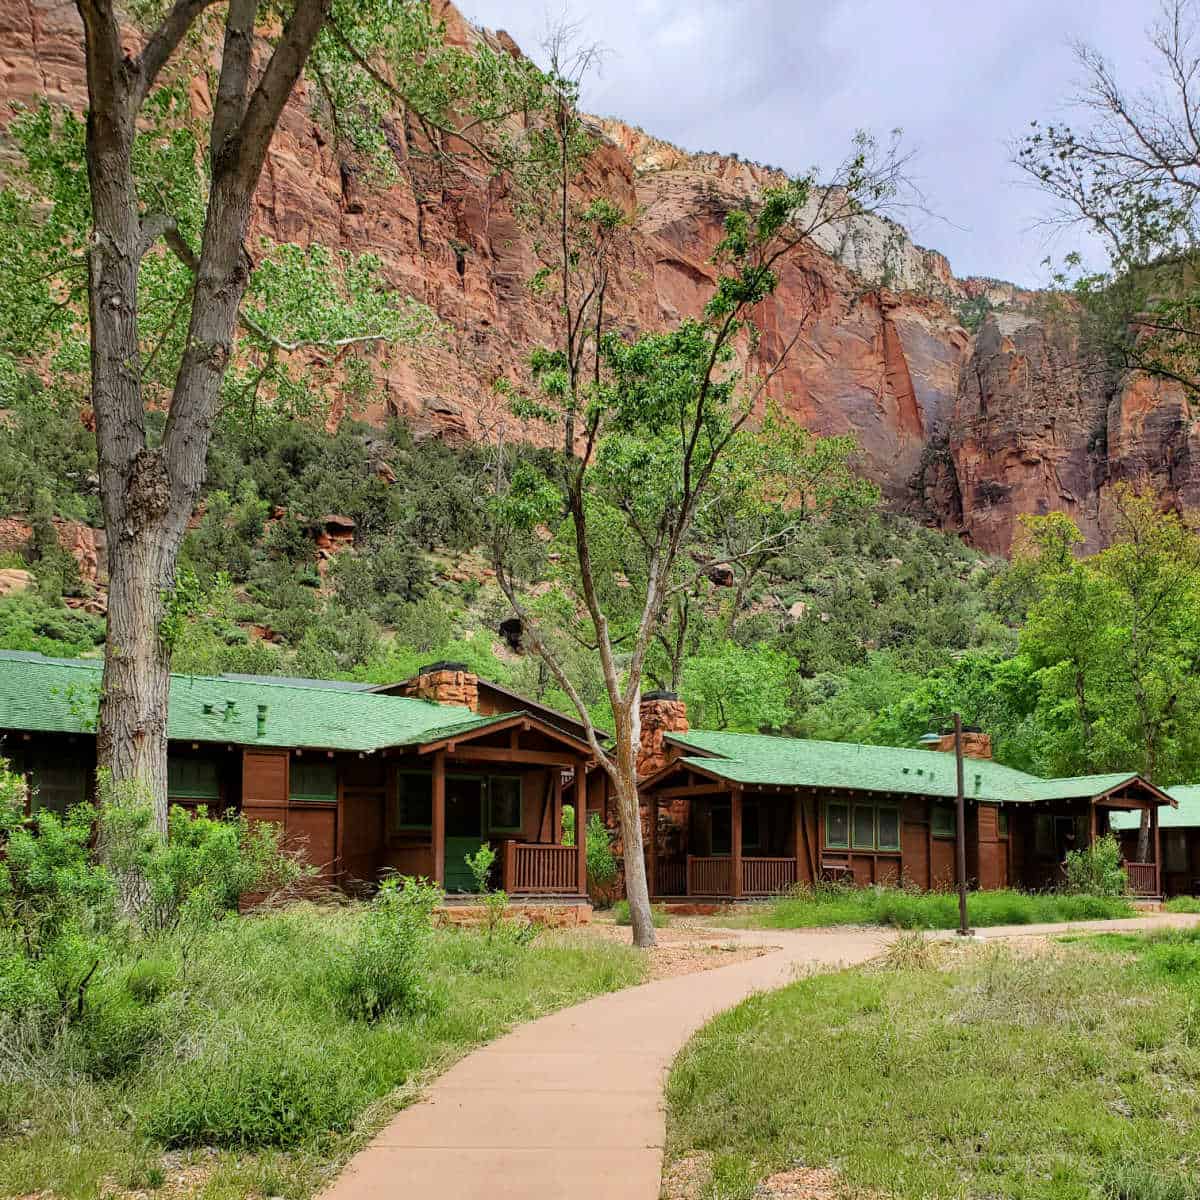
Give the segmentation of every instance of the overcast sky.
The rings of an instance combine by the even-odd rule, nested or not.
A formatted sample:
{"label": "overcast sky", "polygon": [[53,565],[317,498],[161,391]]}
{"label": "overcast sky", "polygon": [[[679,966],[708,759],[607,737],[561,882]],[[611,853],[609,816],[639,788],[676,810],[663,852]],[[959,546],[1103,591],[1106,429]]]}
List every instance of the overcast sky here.
{"label": "overcast sky", "polygon": [[[1159,11],[1154,0],[728,0],[568,0],[566,14],[581,26],[584,39],[601,43],[609,50],[601,71],[587,83],[583,105],[594,114],[618,116],[686,149],[733,152],[795,172],[840,161],[857,127],[881,134],[902,127],[906,144],[919,152],[913,170],[935,215],[905,214],[918,242],[946,252],[957,275],[991,275],[1030,285],[1046,283],[1046,253],[1060,257],[1074,244],[1033,227],[1046,202],[1022,182],[1008,160],[1007,141],[1023,132],[1031,119],[1060,116],[1076,72],[1069,41],[1082,37],[1113,59],[1121,79],[1133,88],[1150,76],[1145,31]],[[458,0],[465,14],[486,27],[506,29],[535,60],[549,20],[565,11],[559,0]]]}

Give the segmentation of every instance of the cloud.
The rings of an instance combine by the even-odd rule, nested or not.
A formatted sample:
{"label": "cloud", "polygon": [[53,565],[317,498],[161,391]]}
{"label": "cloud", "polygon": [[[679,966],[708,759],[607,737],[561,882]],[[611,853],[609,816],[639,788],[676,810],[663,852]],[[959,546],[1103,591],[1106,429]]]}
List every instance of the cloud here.
{"label": "cloud", "polygon": [[[1059,115],[1076,73],[1069,42],[1080,37],[1107,53],[1131,88],[1147,81],[1145,29],[1156,13],[1148,0],[1011,0],[964,6],[960,0],[744,0],[594,0],[567,9],[584,37],[609,49],[600,71],[586,82],[583,100],[589,111],[618,117],[687,149],[732,152],[796,172],[840,161],[859,127],[883,135],[901,126],[907,144],[920,151],[913,170],[935,216],[902,214],[917,240],[945,252],[958,275],[989,274],[1032,286],[1046,281],[1041,261],[1051,249],[1059,257],[1075,243],[1061,239],[1052,247],[1035,224],[1047,212],[1044,198],[1026,186],[1009,161],[1008,145],[1033,119]],[[461,0],[463,11],[480,25],[506,29],[535,60],[548,22],[562,12],[540,0]]]}

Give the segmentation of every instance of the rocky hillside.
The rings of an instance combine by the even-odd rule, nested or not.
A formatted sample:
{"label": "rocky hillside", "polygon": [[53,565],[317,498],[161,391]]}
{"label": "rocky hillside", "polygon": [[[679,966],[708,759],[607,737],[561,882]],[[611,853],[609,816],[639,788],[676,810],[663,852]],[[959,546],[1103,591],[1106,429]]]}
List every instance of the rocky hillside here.
{"label": "rocky hillside", "polygon": [[[818,433],[854,433],[862,444],[866,469],[882,486],[892,505],[961,535],[983,550],[1007,552],[1019,514],[1062,509],[1072,514],[1095,547],[1105,541],[1107,491],[1118,479],[1148,478],[1170,504],[1200,504],[1200,465],[1192,465],[1197,442],[1185,396],[1175,388],[1134,377],[1115,389],[1081,365],[1070,318],[1046,316],[1040,297],[991,280],[956,279],[943,255],[915,246],[900,225],[874,218],[790,266],[763,316],[761,355],[768,361],[814,296],[816,306],[805,337],[773,384],[777,401]],[[371,192],[337,153],[310,111],[311,97],[302,87],[292,99],[276,137],[257,199],[253,236],[375,252],[393,282],[434,308],[447,328],[443,346],[379,368],[384,401],[368,418],[380,420],[388,410],[452,439],[472,439],[495,417],[492,381],[515,371],[522,351],[551,337],[556,314],[524,286],[536,267],[534,251],[514,216],[504,180],[465,181],[419,204],[406,183]],[[708,260],[728,208],[769,181],[772,171],[722,155],[690,155],[616,121],[600,121],[601,146],[589,182],[636,216],[636,234],[622,264],[610,309],[620,326],[651,328],[699,311],[713,278]],[[0,6],[0,124],[8,120],[12,104],[45,98],[80,108],[85,94],[79,29],[74,7],[55,0],[20,0]],[[450,36],[463,42],[481,36],[446,6]],[[197,111],[211,104],[203,77],[190,90]],[[391,140],[401,158],[406,150],[398,129]],[[502,33],[499,43],[520,53]]]}

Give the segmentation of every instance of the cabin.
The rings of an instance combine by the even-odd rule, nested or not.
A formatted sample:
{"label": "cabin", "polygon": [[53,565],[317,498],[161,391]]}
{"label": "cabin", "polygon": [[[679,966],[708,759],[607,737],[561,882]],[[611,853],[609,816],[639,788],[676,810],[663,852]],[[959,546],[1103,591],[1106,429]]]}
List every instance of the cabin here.
{"label": "cabin", "polygon": [[[859,884],[904,884],[928,890],[955,886],[957,772],[953,736],[943,737],[936,750],[897,748],[690,729],[680,700],[659,692],[644,700],[640,792],[651,895],[656,899],[735,899],[773,894],[799,883],[838,879]],[[1139,776],[1126,773],[1046,780],[993,762],[988,736],[971,730],[964,734],[967,877],[973,887],[1043,890],[1063,883],[1065,855],[1111,829],[1117,816],[1139,820],[1146,811],[1154,834],[1148,861],[1126,861],[1130,892],[1147,898],[1161,895],[1157,832],[1160,810],[1174,811],[1174,799]]]}
{"label": "cabin", "polygon": [[[169,708],[169,796],[171,803],[277,822],[328,883],[354,890],[369,887],[389,872],[427,876],[454,895],[475,887],[465,859],[486,842],[498,852],[494,884],[515,896],[586,902],[586,823],[588,808],[604,811],[608,782],[578,724],[529,699],[482,684],[459,663],[431,663],[410,680],[384,686],[272,677],[172,675]],[[28,778],[28,806],[62,811],[94,794],[96,761],[94,721],[101,679],[101,663],[0,651],[0,754]],[[562,813],[568,803],[575,809],[574,845],[563,844]]]}
{"label": "cabin", "polygon": [[[1159,821],[1159,840],[1162,864],[1162,888],[1164,896],[1200,895],[1200,785],[1180,785],[1164,789],[1175,802],[1175,807],[1162,809]],[[1137,854],[1141,821],[1137,813],[1113,813],[1112,825],[1127,858],[1135,858]]]}

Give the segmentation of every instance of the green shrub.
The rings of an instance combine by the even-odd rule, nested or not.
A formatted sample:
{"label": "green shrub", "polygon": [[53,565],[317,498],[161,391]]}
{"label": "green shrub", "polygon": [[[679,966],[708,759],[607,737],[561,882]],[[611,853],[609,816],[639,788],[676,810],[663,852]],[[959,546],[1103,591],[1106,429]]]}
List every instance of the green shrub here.
{"label": "green shrub", "polygon": [[495,851],[488,843],[481,843],[475,854],[464,855],[464,860],[474,880],[475,892],[480,894],[487,893],[489,889],[489,879],[497,856]]}
{"label": "green shrub", "polygon": [[1127,885],[1127,875],[1121,864],[1122,858],[1120,846],[1115,837],[1109,833],[1095,839],[1090,846],[1077,850],[1068,852],[1066,860],[1067,890],[1072,893],[1112,897],[1124,895]]}
{"label": "green shrub", "polygon": [[1200,913],[1200,897],[1190,896],[1177,896],[1166,901],[1163,906],[1163,910],[1168,912],[1189,914]]}
{"label": "green shrub", "polygon": [[138,999],[126,989],[106,980],[104,984],[94,989],[87,1005],[73,1024],[69,1035],[68,1054],[75,1058],[79,1068],[85,1074],[96,1079],[114,1078],[133,1067],[149,1052],[165,1040],[170,1024],[170,1014],[166,1005]]}
{"label": "green shrub", "polygon": [[261,1037],[246,1038],[219,1027],[213,1030],[206,1052],[191,1060],[169,1078],[144,1107],[140,1124],[145,1135],[169,1147],[196,1145],[235,1146],[295,1146],[325,1132],[346,1129],[361,1103],[360,1084],[353,1069],[326,1053],[324,1046],[309,1044],[285,1028],[276,1028]]}
{"label": "green shrub", "polygon": [[174,963],[164,958],[149,958],[137,961],[130,969],[126,977],[125,986],[132,997],[140,1002],[147,1003],[160,999],[174,988],[177,980],[177,971]]}
{"label": "green shrub", "polygon": [[589,891],[602,896],[615,884],[619,873],[619,863],[612,846],[612,835],[599,813],[592,813],[588,818],[586,847],[587,867],[587,876]]}
{"label": "green shrub", "polygon": [[391,1012],[414,1013],[428,1010],[436,1004],[427,973],[426,953],[432,933],[432,912],[444,897],[439,887],[407,876],[402,880],[392,877],[383,882],[360,923],[357,939],[332,970],[331,990],[343,1010],[363,1020],[374,1021]]}
{"label": "green shrub", "polygon": [[[632,924],[629,902],[625,899],[620,899],[613,906],[614,919],[616,924],[622,926],[628,926]],[[652,923],[655,928],[663,928],[669,924],[669,915],[663,905],[651,905],[651,911]]]}

